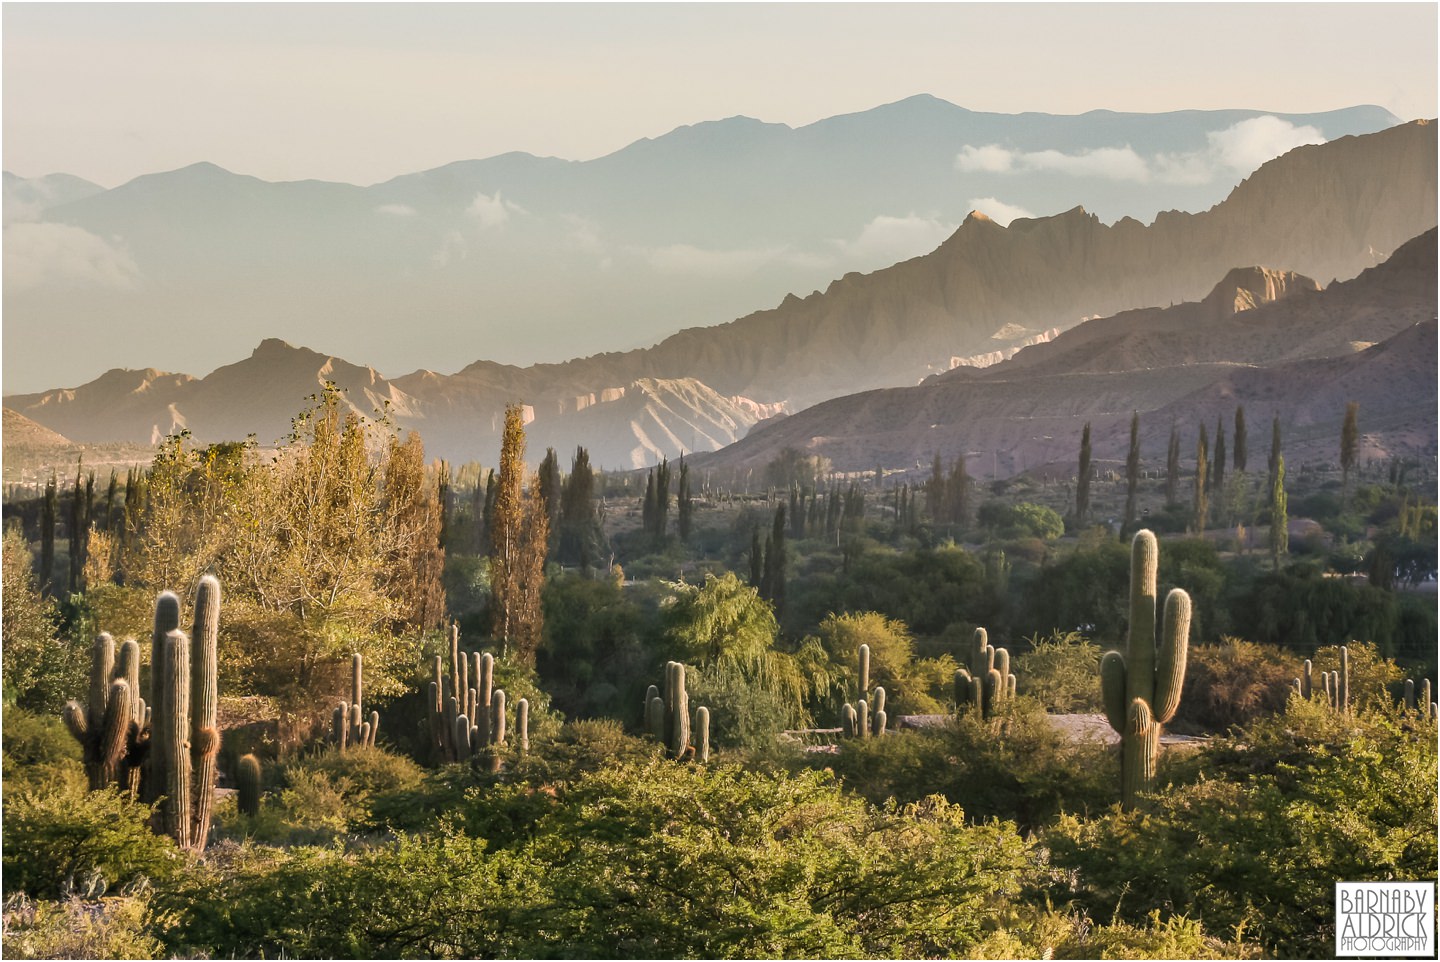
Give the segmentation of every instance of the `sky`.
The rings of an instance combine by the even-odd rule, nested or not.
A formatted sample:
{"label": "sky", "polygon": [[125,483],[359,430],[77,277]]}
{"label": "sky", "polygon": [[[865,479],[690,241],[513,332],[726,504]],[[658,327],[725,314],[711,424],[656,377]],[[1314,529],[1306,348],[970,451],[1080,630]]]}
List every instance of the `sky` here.
{"label": "sky", "polygon": [[137,176],[205,161],[268,180],[322,179],[365,185],[458,160],[521,151],[584,161],[685,124],[740,114],[795,126],[925,93],[980,111],[1078,113],[1098,108],[1142,112],[1214,107],[1304,113],[1374,103],[1405,119],[1437,116],[1437,7],[1435,3],[1125,4],[620,4],[106,4],[5,2],[3,6],[3,167],[26,178],[63,171],[111,188]]}

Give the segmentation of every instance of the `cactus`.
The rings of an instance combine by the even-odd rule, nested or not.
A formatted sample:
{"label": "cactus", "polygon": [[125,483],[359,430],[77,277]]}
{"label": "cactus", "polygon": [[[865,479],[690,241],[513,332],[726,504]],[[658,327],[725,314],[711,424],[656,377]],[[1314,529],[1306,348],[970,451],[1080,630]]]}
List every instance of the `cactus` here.
{"label": "cactus", "polygon": [[139,696],[139,647],[133,639],[123,642],[117,666],[113,639],[108,633],[100,633],[93,644],[88,703],[85,707],[73,700],[67,703],[62,713],[66,726],[82,747],[84,763],[90,788],[95,791],[111,784],[132,792],[136,789],[144,752],[148,747],[148,739],[143,730],[145,703]]}
{"label": "cactus", "polygon": [[[427,707],[433,748],[441,762],[473,762],[493,772],[500,770],[501,752],[507,738],[506,696],[503,690],[493,688],[494,658],[491,653],[463,652],[460,647],[458,626],[451,625],[448,672],[443,656],[435,656],[428,688]],[[528,751],[528,702],[522,698],[517,705],[517,732],[519,751]],[[371,712],[369,737],[372,743],[379,722],[378,714]]]}
{"label": "cactus", "polygon": [[1135,808],[1143,796],[1153,791],[1161,728],[1173,718],[1179,705],[1186,664],[1191,608],[1189,596],[1181,589],[1173,589],[1165,599],[1162,637],[1156,650],[1156,604],[1158,561],[1158,545],[1152,531],[1141,530],[1132,541],[1129,633],[1126,652],[1110,651],[1101,659],[1100,672],[1106,717],[1122,739],[1122,805],[1127,809]]}
{"label": "cactus", "polygon": [[1431,695],[1432,687],[1430,679],[1422,679],[1418,689],[1414,679],[1405,679],[1403,697],[1405,710],[1409,713],[1417,713],[1424,721],[1429,722],[1435,717],[1435,707]]}
{"label": "cactus", "polygon": [[865,738],[884,735],[887,727],[887,716],[885,710],[886,693],[883,687],[877,686],[872,692],[869,687],[871,655],[868,644],[861,644],[858,651],[860,686],[860,696],[854,704],[845,703],[841,711],[841,726],[843,733],[851,737]]}
{"label": "cactus", "polygon": [[102,632],[93,646],[88,707],[71,700],[61,716],[82,746],[91,789],[114,784],[156,805],[155,826],[185,848],[202,851],[209,837],[219,748],[217,664],[220,587],[218,580],[208,574],[197,584],[191,637],[180,631],[180,601],[173,592],[162,592],[156,599],[151,644],[150,704],[140,697],[140,652],[138,642],[128,638],[121,646],[117,662],[113,639]]}
{"label": "cactus", "polygon": [[342,701],[332,713],[330,739],[342,752],[351,747],[374,747],[379,725],[379,713],[372,710],[367,718],[364,714],[362,705],[363,691],[363,656],[357,652],[352,655],[352,679],[351,698],[349,702]]}
{"label": "cactus", "polygon": [[516,734],[518,751],[522,754],[528,753],[530,747],[528,729],[529,707],[528,699],[520,698],[516,705]]}
{"label": "cactus", "polygon": [[1000,706],[1016,695],[1016,677],[1010,670],[1010,656],[1008,649],[992,647],[988,642],[988,634],[984,628],[977,628],[972,637],[972,644],[968,654],[969,666],[957,669],[954,675],[954,695],[957,711],[974,710],[983,718],[990,718]]}
{"label": "cactus", "polygon": [[259,760],[254,754],[246,754],[239,759],[236,775],[236,781],[238,792],[238,810],[243,815],[254,817],[259,815],[261,794],[261,768]]}
{"label": "cactus", "polygon": [[666,665],[663,691],[652,684],[648,687],[644,721],[646,730],[664,744],[667,756],[679,760],[690,758],[708,759],[709,745],[709,710],[703,707],[697,709],[696,727],[700,729],[702,746],[699,752],[691,743],[692,730],[685,667],[682,663],[670,661]]}

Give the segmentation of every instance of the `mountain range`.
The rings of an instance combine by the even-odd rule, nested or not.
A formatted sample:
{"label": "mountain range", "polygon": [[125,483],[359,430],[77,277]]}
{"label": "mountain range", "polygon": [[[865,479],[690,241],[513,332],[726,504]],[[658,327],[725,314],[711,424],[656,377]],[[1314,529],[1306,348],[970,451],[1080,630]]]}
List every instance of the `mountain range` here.
{"label": "mountain range", "polygon": [[[1206,319],[1234,316],[1235,307],[1276,301],[1276,293],[1355,275],[1436,224],[1436,140],[1434,124],[1419,122],[1291,151],[1254,172],[1217,206],[1199,214],[1167,213],[1150,226],[1128,219],[1109,226],[1082,210],[1002,225],[975,213],[933,252],[867,275],[849,274],[815,293],[716,327],[684,330],[652,348],[520,368],[480,360],[449,376],[425,370],[391,379],[368,367],[268,338],[247,358],[202,377],[118,368],[81,387],[5,397],[5,406],[76,442],[148,442],[182,427],[204,441],[256,435],[262,444],[284,436],[306,396],[333,380],[362,414],[382,407],[402,427],[419,429],[431,455],[494,463],[504,404],[522,400],[529,408],[532,456],[550,445],[563,452],[584,443],[598,465],[635,468],[686,452],[715,450],[743,438],[752,425],[781,413],[795,414],[726,453],[727,463],[752,462],[772,441],[810,451],[826,446],[814,438],[862,437],[859,414],[815,430],[806,426],[846,408],[817,403],[874,388],[914,385],[994,399],[1007,389],[1009,372],[1035,369],[1063,342],[1070,365],[1083,356],[1123,394],[1148,377],[1167,391],[1207,386],[1217,365],[1290,363],[1345,353],[1353,342],[1376,343],[1400,330],[1360,307],[1305,337],[1303,350],[1248,356],[1253,338],[1238,339],[1244,350],[1216,358],[1200,352],[1176,367],[1102,331],[1130,322],[1125,312],[1175,303],[1181,340],[1189,328],[1223,330]],[[883,425],[873,439],[898,466],[931,453],[929,446]],[[975,430],[945,441],[996,450],[1019,442]],[[1074,402],[1083,413],[1102,394],[1087,386]],[[1346,286],[1331,283],[1323,303],[1344,302]],[[1058,423],[1028,437],[1066,437]],[[1180,399],[1178,395],[1146,401],[1147,409]],[[1058,413],[1070,403],[1046,393]],[[1243,265],[1266,270],[1231,274]],[[837,446],[831,460],[848,464]],[[934,411],[927,423],[948,422]],[[1120,374],[1145,369],[1127,382]]]}
{"label": "mountain range", "polygon": [[317,181],[273,183],[205,163],[138,178],[108,190],[60,174],[31,180],[5,175],[5,380],[11,393],[72,383],[116,365],[207,372],[275,333],[338,356],[371,358],[387,370],[438,369],[479,356],[502,362],[553,361],[652,343],[679,329],[717,324],[855,272],[869,272],[930,251],[977,209],[1002,226],[1015,218],[1043,218],[1083,204],[1100,222],[1151,221],[1167,210],[1206,211],[1263,162],[1293,147],[1381,131],[1399,122],[1381,108],[1362,106],[1315,114],[1272,114],[1254,110],[1009,115],[974,112],[926,95],[796,128],[738,117],[686,126],[593,160],[574,161],[516,153],[455,163],[365,187]]}
{"label": "mountain range", "polygon": [[[1251,430],[1268,452],[1270,420],[1280,419],[1286,456],[1292,465],[1310,461],[1337,462],[1340,430],[1347,402],[1358,401],[1362,458],[1436,458],[1437,393],[1436,332],[1437,250],[1434,228],[1406,244],[1384,263],[1322,290],[1316,281],[1291,272],[1257,268],[1231,270],[1202,301],[1127,312],[1086,323],[985,369],[960,368],[913,387],[857,393],[761,426],[740,442],[716,453],[694,456],[695,469],[733,476],[760,471],[787,448],[825,458],[840,472],[870,471],[878,465],[926,474],[936,453],[947,465],[962,454],[973,478],[1002,478],[1026,471],[1069,479],[1075,473],[1083,425],[1092,424],[1092,453],[1099,470],[1124,470],[1132,414],[1139,414],[1141,455],[1152,471],[1163,464],[1172,426],[1180,430],[1182,459],[1193,463],[1200,424],[1229,431],[1237,405],[1245,407]],[[1264,463],[1254,443],[1250,461]]]}

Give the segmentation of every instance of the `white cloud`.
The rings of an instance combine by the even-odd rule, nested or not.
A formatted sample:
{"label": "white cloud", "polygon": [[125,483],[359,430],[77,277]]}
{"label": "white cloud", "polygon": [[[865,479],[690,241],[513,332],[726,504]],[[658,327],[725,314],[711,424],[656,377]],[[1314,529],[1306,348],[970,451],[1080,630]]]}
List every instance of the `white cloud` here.
{"label": "white cloud", "polygon": [[4,282],[7,289],[17,291],[48,285],[95,286],[117,290],[134,290],[140,279],[140,270],[124,247],[77,227],[51,223],[18,223],[4,227]]}
{"label": "white cloud", "polygon": [[395,203],[397,204],[387,204],[381,205],[375,208],[377,213],[393,216],[402,217],[414,217],[418,212],[412,207],[408,205]]}
{"label": "white cloud", "polygon": [[1034,170],[1049,170],[1077,177],[1087,177],[1130,182],[1143,182],[1149,179],[1150,171],[1146,161],[1128,145],[1121,148],[1103,148],[1071,154],[1066,154],[1053,150],[1045,150],[1021,155],[1020,160],[1024,168]]}
{"label": "white cloud", "polygon": [[848,259],[884,266],[934,251],[954,230],[956,225],[943,223],[934,218],[912,214],[905,217],[879,215],[866,224],[854,240],[831,242]]}
{"label": "white cloud", "polygon": [[1198,151],[1142,156],[1129,145],[1065,153],[1059,150],[1015,151],[995,144],[963,147],[955,159],[955,167],[963,173],[997,173],[1006,174],[1045,171],[1080,177],[1139,183],[1202,184],[1248,172],[1298,146],[1326,142],[1318,129],[1310,126],[1297,126],[1279,118],[1268,115],[1243,120],[1224,130],[1207,132],[1207,147]]}
{"label": "white cloud", "polygon": [[1012,220],[1023,218],[1035,218],[1035,214],[1019,206],[1006,203],[994,197],[971,198],[967,204],[971,209],[984,214],[993,221],[1003,226],[1008,226]]}
{"label": "white cloud", "polygon": [[478,192],[466,212],[478,221],[482,229],[500,228],[510,221],[512,213],[525,214],[524,208],[502,198],[501,194],[498,190],[493,196]]}
{"label": "white cloud", "polygon": [[955,162],[957,169],[968,172],[1005,173],[1012,169],[1015,153],[997,145],[989,145],[981,147],[966,145],[962,149]]}
{"label": "white cloud", "polygon": [[1207,134],[1211,152],[1218,162],[1235,170],[1248,172],[1273,159],[1299,146],[1326,143],[1325,139],[1317,128],[1310,126],[1297,126],[1273,116],[1266,115],[1242,121],[1225,130]]}

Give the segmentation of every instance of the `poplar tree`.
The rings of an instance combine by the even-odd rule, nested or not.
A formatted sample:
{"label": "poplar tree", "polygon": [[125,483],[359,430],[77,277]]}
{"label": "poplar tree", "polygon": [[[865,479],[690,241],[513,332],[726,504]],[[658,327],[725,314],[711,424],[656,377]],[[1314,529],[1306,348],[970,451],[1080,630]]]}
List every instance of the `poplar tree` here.
{"label": "poplar tree", "polygon": [[549,528],[552,534],[552,540],[558,540],[561,505],[562,480],[557,456],[553,448],[547,448],[545,456],[540,465],[538,478],[540,495],[545,507]]}
{"label": "poplar tree", "polygon": [[55,536],[58,500],[57,479],[53,471],[47,484],[44,495],[41,520],[41,555],[39,579],[41,591],[46,594],[53,594],[53,575],[55,548]]}
{"label": "poplar tree", "polygon": [[595,477],[587,451],[583,446],[577,446],[570,473],[564,484],[561,499],[561,526],[560,553],[563,558],[574,560],[584,568],[590,567],[595,560],[600,542],[600,537],[594,499]]}
{"label": "poplar tree", "polygon": [[1223,420],[1217,417],[1217,428],[1212,471],[1211,476],[1211,487],[1223,497],[1223,491],[1226,455],[1226,441]]}
{"label": "poplar tree", "polygon": [[1208,456],[1208,440],[1206,427],[1202,422],[1197,444],[1195,478],[1194,476],[1194,503],[1193,530],[1197,536],[1203,536],[1208,515],[1208,491],[1207,478]]}
{"label": "poplar tree", "polygon": [[1122,541],[1126,536],[1136,517],[1140,452],[1138,432],[1139,428],[1138,411],[1132,411],[1132,418],[1130,426],[1130,437],[1126,465],[1127,493],[1123,525],[1120,534]]}
{"label": "poplar tree", "polygon": [[532,664],[541,639],[543,616],[540,604],[548,531],[548,515],[538,491],[538,476],[525,491],[524,462],[525,439],[520,405],[507,406],[491,533],[491,573],[493,633],[500,640],[503,654],[512,652],[523,664]]}
{"label": "poplar tree", "polygon": [[1233,457],[1233,467],[1236,472],[1245,472],[1247,465],[1247,436],[1244,409],[1243,404],[1236,407],[1234,420]]}
{"label": "poplar tree", "polygon": [[689,476],[689,469],[682,457],[680,465],[677,500],[678,528],[679,536],[682,542],[688,542],[691,532],[693,505],[690,489]]}
{"label": "poplar tree", "polygon": [[1268,472],[1267,487],[1273,490],[1281,457],[1281,428],[1278,413],[1272,419],[1272,441],[1268,464]]}
{"label": "poplar tree", "polygon": [[1167,506],[1177,504],[1178,481],[1180,470],[1180,440],[1177,426],[1172,425],[1167,450],[1167,472],[1165,486],[1165,495]]}
{"label": "poplar tree", "polygon": [[1270,544],[1273,567],[1278,571],[1280,555],[1288,553],[1288,522],[1287,497],[1284,485],[1284,463],[1283,456],[1277,455],[1275,459],[1275,471],[1271,491],[1271,505]]}
{"label": "poplar tree", "polygon": [[1091,422],[1086,422],[1083,429],[1082,434],[1076,492],[1076,521],[1083,525],[1089,510],[1090,474],[1091,468]]}
{"label": "poplar tree", "polygon": [[752,530],[752,537],[749,561],[750,565],[750,577],[749,582],[750,586],[760,590],[764,582],[764,549],[760,539],[760,530],[757,524]]}
{"label": "poplar tree", "polygon": [[1347,404],[1342,428],[1340,446],[1340,462],[1342,469],[1342,507],[1348,503],[1349,484],[1351,472],[1356,463],[1358,452],[1358,402],[1350,400]]}

